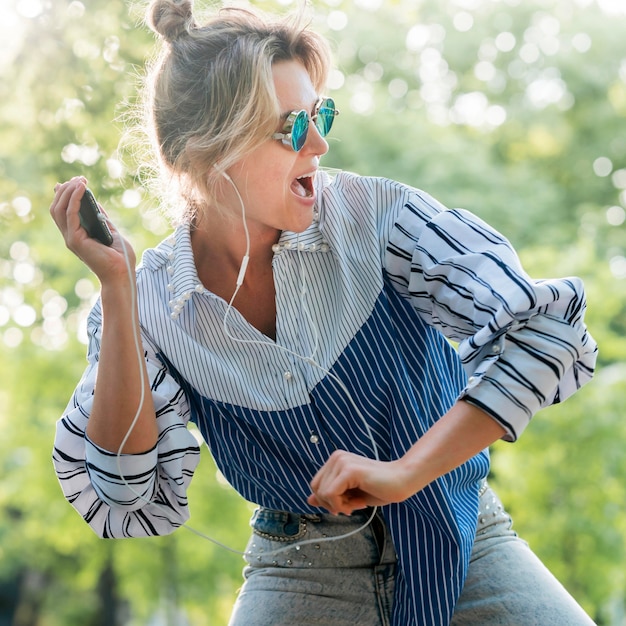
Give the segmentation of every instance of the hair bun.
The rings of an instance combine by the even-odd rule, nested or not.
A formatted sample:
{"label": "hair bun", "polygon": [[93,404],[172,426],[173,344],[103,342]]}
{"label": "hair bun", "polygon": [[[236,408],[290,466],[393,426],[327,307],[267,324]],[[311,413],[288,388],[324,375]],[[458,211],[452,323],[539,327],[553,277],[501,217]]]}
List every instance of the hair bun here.
{"label": "hair bun", "polygon": [[195,23],[192,12],[193,5],[191,0],[154,0],[149,10],[148,17],[149,26],[168,43],[172,43],[195,27]]}

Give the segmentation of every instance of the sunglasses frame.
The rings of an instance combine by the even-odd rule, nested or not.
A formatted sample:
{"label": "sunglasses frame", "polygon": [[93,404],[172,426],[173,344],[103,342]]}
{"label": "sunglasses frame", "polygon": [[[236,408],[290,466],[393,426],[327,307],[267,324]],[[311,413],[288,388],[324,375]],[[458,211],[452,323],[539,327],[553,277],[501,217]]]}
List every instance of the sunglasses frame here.
{"label": "sunglasses frame", "polygon": [[[339,113],[335,106],[334,100],[329,97],[320,97],[316,103],[314,109],[315,113],[311,115],[305,110],[293,111],[288,115],[283,128],[283,132],[275,133],[272,136],[273,139],[282,141],[283,145],[290,147],[296,152],[302,149],[308,136],[309,124],[312,120],[321,136],[325,137],[331,129],[334,119]],[[320,118],[320,112],[324,109],[330,111]],[[292,129],[302,127],[298,133],[294,133]],[[318,124],[318,120],[323,120],[322,125]],[[331,106],[324,106],[330,101]]]}

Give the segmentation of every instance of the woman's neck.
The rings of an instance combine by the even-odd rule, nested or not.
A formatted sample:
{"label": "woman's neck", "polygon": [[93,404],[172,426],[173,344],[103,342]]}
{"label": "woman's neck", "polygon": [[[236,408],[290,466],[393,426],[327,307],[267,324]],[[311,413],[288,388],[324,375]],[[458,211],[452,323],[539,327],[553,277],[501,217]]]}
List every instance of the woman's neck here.
{"label": "woman's neck", "polygon": [[[230,220],[227,225],[197,225],[190,235],[197,273],[202,284],[211,292],[229,302],[235,292],[240,271],[247,248],[244,228]],[[275,293],[272,266],[273,253],[272,245],[278,241],[281,232],[267,229],[261,234],[251,227],[249,258],[243,284],[239,289],[233,305],[245,318],[252,325],[264,334],[274,339],[276,324]]]}

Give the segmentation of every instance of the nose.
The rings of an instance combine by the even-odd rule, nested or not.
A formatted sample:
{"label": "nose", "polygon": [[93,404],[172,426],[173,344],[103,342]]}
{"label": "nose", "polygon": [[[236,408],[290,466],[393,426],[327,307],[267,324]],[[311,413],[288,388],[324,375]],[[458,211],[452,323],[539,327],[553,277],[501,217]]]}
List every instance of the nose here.
{"label": "nose", "polygon": [[302,152],[305,149],[317,155],[321,156],[327,153],[329,149],[328,142],[320,133],[317,127],[312,119],[309,119],[309,127],[307,137]]}

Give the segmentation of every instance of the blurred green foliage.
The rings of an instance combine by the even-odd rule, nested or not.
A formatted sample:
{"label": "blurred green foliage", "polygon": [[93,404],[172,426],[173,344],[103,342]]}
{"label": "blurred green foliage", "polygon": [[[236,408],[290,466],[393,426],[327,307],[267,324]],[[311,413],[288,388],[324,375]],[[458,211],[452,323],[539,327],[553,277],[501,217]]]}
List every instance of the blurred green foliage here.
{"label": "blurred green foliage", "polygon": [[[587,282],[590,330],[600,345],[600,368],[595,381],[566,403],[541,411],[518,443],[493,446],[493,481],[523,536],[600,625],[626,625],[626,466],[623,400],[626,389],[626,43],[626,12],[620,0],[392,0],[315,0],[311,5],[311,22],[333,42],[337,66],[330,88],[341,110],[325,166],[392,177],[425,189],[447,205],[468,207],[510,237],[532,276],[579,274]],[[166,538],[106,542],[97,539],[62,497],[49,461],[55,424],[84,368],[84,318],[98,290],[93,277],[65,248],[47,213],[55,182],[83,173],[103,204],[140,251],[160,240],[166,228],[133,154],[120,148],[125,120],[136,98],[137,78],[152,53],[153,37],[141,24],[142,6],[115,0],[65,1],[1,0],[0,17],[0,425],[0,623],[16,626],[225,625],[240,579],[242,558],[184,529]],[[251,507],[222,482],[205,448],[202,463],[192,485],[192,527],[238,550],[245,548]],[[256,4],[268,10],[288,11],[288,3],[259,0]]]}

